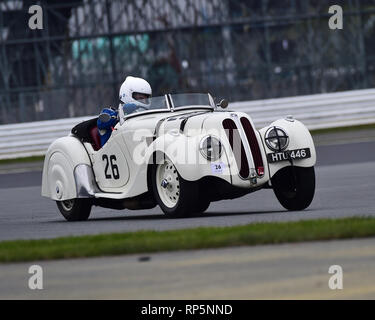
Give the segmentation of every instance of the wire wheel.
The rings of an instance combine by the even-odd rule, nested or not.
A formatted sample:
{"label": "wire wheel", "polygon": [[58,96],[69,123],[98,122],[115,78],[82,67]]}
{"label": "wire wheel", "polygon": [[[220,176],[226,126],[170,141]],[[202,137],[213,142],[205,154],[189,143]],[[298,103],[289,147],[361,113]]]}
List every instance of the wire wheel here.
{"label": "wire wheel", "polygon": [[158,193],[161,200],[166,207],[171,208],[175,207],[177,205],[180,195],[180,185],[179,176],[177,170],[173,164],[169,159],[166,159],[164,163],[157,166],[156,173],[156,184]]}
{"label": "wire wheel", "polygon": [[194,211],[194,205],[198,197],[198,186],[196,182],[185,180],[180,174],[173,163],[168,157],[164,156],[164,160],[162,163],[153,165],[151,174],[152,178],[152,188],[154,197],[161,209],[167,217],[172,218],[186,217],[191,215]]}

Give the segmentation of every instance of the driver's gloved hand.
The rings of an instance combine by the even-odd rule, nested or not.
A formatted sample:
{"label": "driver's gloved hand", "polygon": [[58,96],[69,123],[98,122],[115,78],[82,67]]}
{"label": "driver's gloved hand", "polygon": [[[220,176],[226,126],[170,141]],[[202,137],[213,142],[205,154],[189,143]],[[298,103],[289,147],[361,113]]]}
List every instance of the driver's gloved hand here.
{"label": "driver's gloved hand", "polygon": [[101,112],[98,119],[97,124],[99,130],[103,130],[112,128],[113,127],[117,124],[118,120],[117,111],[116,111],[111,108],[104,108]]}

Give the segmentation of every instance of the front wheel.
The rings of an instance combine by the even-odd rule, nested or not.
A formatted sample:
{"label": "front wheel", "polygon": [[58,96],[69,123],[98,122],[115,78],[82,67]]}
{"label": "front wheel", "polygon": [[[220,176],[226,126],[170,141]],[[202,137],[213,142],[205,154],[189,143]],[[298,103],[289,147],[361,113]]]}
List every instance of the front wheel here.
{"label": "front wheel", "polygon": [[60,201],[56,201],[58,209],[67,221],[84,221],[88,219],[90,215],[92,206],[91,200],[89,199],[72,199],[70,200]]}
{"label": "front wheel", "polygon": [[167,217],[175,218],[188,216],[195,211],[194,206],[196,202],[198,194],[198,190],[196,183],[184,180],[179,174],[172,161],[165,157],[164,163],[153,165],[152,170],[152,181],[153,193],[156,200],[160,207]]}
{"label": "front wheel", "polygon": [[203,213],[208,209],[210,205],[210,200],[206,198],[205,198],[204,194],[199,194],[199,195],[195,204],[194,203],[193,212],[197,214],[201,214]]}
{"label": "front wheel", "polygon": [[305,210],[311,203],[315,193],[315,174],[314,167],[302,168],[304,167],[294,167],[288,166],[278,171],[271,180],[274,192],[281,205],[288,210],[292,211]]}

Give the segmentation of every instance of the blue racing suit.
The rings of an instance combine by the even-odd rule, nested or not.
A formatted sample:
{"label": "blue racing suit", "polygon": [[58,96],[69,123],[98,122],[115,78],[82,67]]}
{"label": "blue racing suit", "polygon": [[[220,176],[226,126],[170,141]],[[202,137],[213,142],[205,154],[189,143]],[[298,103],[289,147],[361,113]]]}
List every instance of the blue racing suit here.
{"label": "blue racing suit", "polygon": [[[118,122],[118,112],[115,110],[111,108],[104,108],[101,112],[100,114],[105,113],[109,115],[111,117],[109,121],[105,122],[102,122],[98,117],[97,124],[101,142],[101,147],[103,147],[110,137],[112,133],[113,128],[115,127]],[[124,104],[123,108],[125,115],[131,114],[132,113],[139,108],[137,105],[133,104]]]}
{"label": "blue racing suit", "polygon": [[118,112],[115,110],[111,108],[104,108],[101,112],[101,114],[105,113],[111,116],[110,120],[106,122],[102,122],[98,117],[97,124],[101,142],[101,147],[103,147],[110,137],[113,129],[116,125],[118,122],[118,117],[117,119]]}

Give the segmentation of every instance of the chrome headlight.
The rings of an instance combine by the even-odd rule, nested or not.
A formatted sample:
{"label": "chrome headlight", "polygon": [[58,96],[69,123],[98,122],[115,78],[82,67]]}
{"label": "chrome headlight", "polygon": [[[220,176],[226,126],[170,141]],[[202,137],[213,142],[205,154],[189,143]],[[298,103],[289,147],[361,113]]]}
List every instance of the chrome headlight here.
{"label": "chrome headlight", "polygon": [[289,138],[285,131],[282,129],[278,127],[272,127],[267,130],[267,131],[265,135],[265,141],[268,148],[276,152],[280,152],[284,150],[288,147],[289,142]]}
{"label": "chrome headlight", "polygon": [[200,151],[204,158],[211,161],[215,161],[219,159],[221,157],[222,153],[222,145],[219,139],[216,138],[212,136],[206,136],[201,140],[200,145]]}

